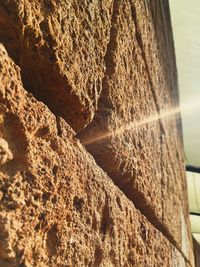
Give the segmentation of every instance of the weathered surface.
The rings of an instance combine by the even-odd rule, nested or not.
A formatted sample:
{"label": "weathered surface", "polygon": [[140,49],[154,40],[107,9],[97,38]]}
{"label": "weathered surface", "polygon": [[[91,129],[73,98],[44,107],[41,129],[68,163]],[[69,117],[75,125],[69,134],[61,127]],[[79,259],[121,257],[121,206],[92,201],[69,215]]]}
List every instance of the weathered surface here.
{"label": "weathered surface", "polygon": [[[179,111],[179,101],[177,81],[177,76],[175,58],[173,39],[170,17],[169,5],[168,1],[156,1],[146,1],[146,9],[141,5],[136,5],[135,12],[135,17],[137,28],[137,39],[140,46],[148,75],[156,106],[158,112],[161,116],[162,120],[160,121],[165,138],[165,145],[163,152],[168,151],[168,160],[165,156],[163,159],[171,163],[170,169],[173,173],[171,181],[170,182],[177,185],[178,189],[177,191],[181,193],[181,205],[182,205],[185,218],[188,218],[188,206],[186,194],[182,194],[182,192],[186,192],[186,184],[184,164],[184,156],[181,121]],[[168,170],[164,165],[163,170]],[[164,184],[166,185],[169,183],[165,181]]]}
{"label": "weathered surface", "polygon": [[[105,59],[106,63],[106,75],[103,81],[103,89],[99,103],[99,107],[91,124],[78,135],[87,149],[94,157],[97,162],[123,191],[145,215],[154,224],[182,249],[186,245],[185,253],[189,258],[190,244],[190,228],[188,222],[188,210],[183,154],[183,148],[180,126],[180,118],[178,113],[176,114],[178,102],[177,96],[176,82],[171,82],[169,76],[175,80],[176,69],[171,66],[169,74],[165,74],[167,67],[163,65],[165,63],[162,48],[158,49],[158,44],[151,9],[150,2],[146,1],[115,1],[114,3],[110,41]],[[186,232],[183,240],[181,231],[183,223]],[[172,58],[172,65],[174,61],[174,52],[168,53]],[[166,36],[170,35],[166,28],[162,28]],[[168,50],[168,44],[166,40],[165,45]],[[171,69],[175,72],[172,76]],[[172,51],[174,47],[169,47]]]}
{"label": "weathered surface", "polygon": [[[183,146],[181,132],[181,124],[178,108],[178,93],[173,41],[169,13],[168,1],[112,0],[98,1],[94,0],[78,1],[45,0],[39,1],[5,0],[0,3],[0,40],[5,46],[9,54],[21,68],[22,81],[25,89],[47,105],[57,119],[41,104],[21,89],[19,71],[12,74],[8,71],[10,60],[3,58],[8,61],[8,67],[1,65],[2,89],[2,133],[0,137],[0,163],[2,167],[3,204],[2,209],[3,241],[9,228],[10,236],[5,243],[2,254],[5,259],[15,257],[18,262],[24,257],[28,263],[28,252],[32,251],[31,259],[40,254],[38,266],[62,264],[65,257],[73,266],[82,254],[88,255],[87,263],[81,258],[80,265],[98,265],[99,257],[105,266],[118,263],[127,266],[131,265],[128,254],[121,255],[121,251],[129,250],[129,235],[133,230],[136,241],[138,233],[131,222],[143,220],[130,203],[112,184],[104,173],[98,169],[94,162],[75,140],[69,127],[57,117],[62,116],[76,132],[88,151],[93,155],[98,165],[103,168],[123,192],[157,229],[192,262],[192,245],[188,215],[187,190],[185,178]],[[119,212],[109,194],[110,190],[119,197],[126,208],[132,210],[131,220],[127,219],[122,226],[125,237],[124,246],[115,242],[122,239],[120,228],[107,227],[115,235],[105,242],[103,236],[105,231],[104,226],[115,218],[118,223],[125,214],[123,210]],[[77,230],[77,235],[84,243],[81,248],[76,246],[67,233],[71,231],[76,233],[75,224],[82,225],[84,230]],[[69,241],[69,247],[59,244],[59,252],[49,245],[57,237],[56,230],[60,239]],[[94,226],[89,215],[96,208],[101,210],[98,216],[100,226]],[[19,252],[18,246],[22,245],[35,236],[28,246],[26,252]],[[82,214],[82,207],[88,220],[82,224],[76,214]],[[166,251],[168,264],[176,266],[170,257],[172,250],[168,247]],[[145,253],[141,252],[144,258],[134,262],[138,266],[146,266]],[[117,248],[113,254],[106,254],[113,245]],[[156,259],[150,259],[149,266],[156,266]],[[75,194],[80,194],[87,195],[88,202]],[[154,248],[144,242],[150,254]],[[159,233],[159,243],[166,239]],[[69,210],[70,216],[63,212],[63,207]],[[94,254],[95,244],[102,241]],[[83,236],[84,232],[92,233],[91,237]],[[52,253],[56,255],[50,263],[49,257]],[[68,257],[66,251],[70,248],[73,252]],[[18,232],[24,223],[25,232]],[[44,259],[39,252],[40,248],[44,251]],[[96,182],[93,177],[93,173],[98,173]],[[14,219],[18,228],[12,227]],[[71,256],[77,250],[80,255]],[[136,249],[135,260],[140,251]],[[109,217],[110,208],[114,217]],[[22,236],[26,231],[30,236]],[[68,231],[63,233],[66,224]],[[61,259],[62,248],[65,252]],[[140,247],[138,240],[135,245]],[[55,216],[56,222],[51,222]],[[101,188],[98,193],[94,190]],[[90,203],[89,198],[95,199]],[[10,81],[12,75],[14,83]],[[75,205],[78,211],[74,212]],[[109,202],[107,207],[104,202]]]}
{"label": "weathered surface", "polygon": [[[181,207],[186,221],[188,216],[187,201],[184,193],[186,187],[184,177],[182,144],[179,139],[179,119],[170,117],[158,121],[160,111],[166,111],[177,106],[176,70],[174,59],[173,42],[167,25],[170,25],[167,6],[159,1],[81,1],[32,1],[28,2],[7,0],[0,4],[0,39],[5,45],[10,55],[22,69],[23,82],[27,90],[31,91],[37,98],[41,100],[57,115],[61,116],[77,131],[82,130],[91,120],[98,105],[98,111],[92,123],[84,133],[80,135],[87,148],[94,156],[99,165],[103,167],[120,187],[153,222],[157,224],[161,223],[181,247],[181,234],[175,229],[181,229]],[[106,135],[114,130],[123,134],[117,134],[100,142],[92,139],[102,135]],[[177,198],[174,193],[174,184],[178,185]],[[161,156],[163,150],[168,150],[166,158]],[[162,138],[167,139],[163,149]],[[163,166],[165,161],[171,161],[167,165]],[[167,173],[172,173],[172,177]]]}
{"label": "weathered surface", "polygon": [[38,98],[48,105],[51,110],[57,115],[61,116],[66,119],[75,130],[80,130],[90,122],[97,107],[98,100],[102,89],[102,78],[104,75],[104,58],[109,38],[111,14],[113,0],[94,1],[96,0],[78,1],[63,1],[59,0],[55,1],[47,0],[28,1],[16,0],[13,1],[7,0],[0,3],[0,40],[5,46],[9,54],[22,69],[22,74],[23,82],[27,90],[31,91]]}
{"label": "weathered surface", "polygon": [[86,151],[78,140],[74,138],[74,132],[63,119],[56,119],[44,104],[36,100],[22,88],[19,69],[8,57],[3,47],[0,45],[0,81],[1,85],[0,92],[0,116],[1,120],[0,129],[0,137],[6,144],[6,149],[13,155],[7,161],[2,162],[0,176],[1,199],[0,208],[0,263],[1,267],[24,266],[64,266],[146,266],[150,267],[163,266],[182,267],[187,266],[184,259],[174,246],[157,230],[150,224],[147,220],[112,182],[110,178],[97,166],[94,160]]}

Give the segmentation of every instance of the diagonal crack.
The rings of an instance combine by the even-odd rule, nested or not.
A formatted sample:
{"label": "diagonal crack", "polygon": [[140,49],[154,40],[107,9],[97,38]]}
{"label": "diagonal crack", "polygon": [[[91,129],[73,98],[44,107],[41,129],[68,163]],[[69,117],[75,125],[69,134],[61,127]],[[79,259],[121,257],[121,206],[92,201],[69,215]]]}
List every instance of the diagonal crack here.
{"label": "diagonal crack", "polygon": [[[114,60],[114,52],[117,47],[117,40],[116,42],[117,34],[117,27],[116,22],[119,14],[119,10],[120,0],[113,0],[113,10],[111,22],[110,37],[107,47],[105,58],[106,72],[102,82],[103,84],[103,88],[99,102],[99,108],[100,110],[102,105],[108,109],[112,107],[112,105],[106,97],[108,92],[107,91],[108,86],[107,81],[107,77],[111,77],[115,70],[116,64]],[[154,215],[148,214],[138,207],[138,203],[134,201],[126,192],[122,190],[129,200],[133,202],[134,205],[147,220],[159,231],[178,249],[187,262],[189,262],[174,239],[170,233],[160,222]],[[146,58],[144,51],[142,38],[140,33],[138,29],[137,20],[137,16],[136,11],[132,6],[132,15],[136,30],[136,38],[142,54],[148,76],[153,97],[158,115],[160,112],[159,106],[156,94],[153,88],[153,84],[149,70]],[[63,116],[68,123],[72,126],[72,121],[68,121],[68,116],[64,116],[55,110],[50,108],[54,114],[58,118],[58,116]],[[164,125],[161,119],[159,121],[160,129],[161,133],[165,133]],[[49,107],[48,101],[44,101],[44,99],[37,95],[35,95],[36,99],[42,100]],[[25,81],[24,85],[25,89],[29,91],[29,83]],[[71,105],[70,100],[71,102],[73,96],[69,95],[68,100],[69,107]],[[168,152],[170,155],[170,160],[172,164],[171,154],[169,152],[169,145],[168,147]],[[62,83],[60,85],[61,88],[64,85],[62,80],[58,83]],[[49,94],[45,95],[45,97],[48,100]],[[22,65],[22,73],[25,71]],[[59,118],[57,121],[59,127]],[[58,133],[60,133],[58,126]],[[48,68],[51,69],[52,65]]]}

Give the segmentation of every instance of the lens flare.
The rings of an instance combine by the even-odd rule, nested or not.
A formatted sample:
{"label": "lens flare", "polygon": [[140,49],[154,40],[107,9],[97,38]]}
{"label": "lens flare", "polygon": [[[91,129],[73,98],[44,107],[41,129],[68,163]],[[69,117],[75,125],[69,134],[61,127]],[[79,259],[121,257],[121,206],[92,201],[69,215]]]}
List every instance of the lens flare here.
{"label": "lens flare", "polygon": [[145,118],[137,122],[138,121],[131,122],[128,124],[126,124],[114,131],[107,132],[98,136],[83,141],[83,144],[86,145],[94,143],[108,138],[112,136],[113,135],[119,135],[123,133],[124,131],[128,131],[136,129],[147,124],[153,123],[153,122],[161,120],[168,118],[172,116],[177,116],[183,114],[186,116],[192,114],[198,110],[200,110],[200,107],[199,100],[195,99],[196,100],[191,101],[188,103],[183,104],[179,107],[176,107],[172,109],[163,111],[161,109],[160,113],[148,116]]}

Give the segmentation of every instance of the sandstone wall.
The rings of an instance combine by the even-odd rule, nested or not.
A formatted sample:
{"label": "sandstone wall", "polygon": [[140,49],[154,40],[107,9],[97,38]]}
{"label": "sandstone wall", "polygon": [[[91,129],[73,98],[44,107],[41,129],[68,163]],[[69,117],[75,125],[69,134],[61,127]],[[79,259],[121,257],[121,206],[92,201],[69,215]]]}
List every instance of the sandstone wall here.
{"label": "sandstone wall", "polygon": [[6,0],[0,3],[0,41],[3,45],[0,50],[1,61],[0,66],[0,114],[1,189],[0,222],[0,266],[193,266],[192,244],[188,214],[188,206],[180,116],[178,109],[178,93],[175,60],[168,4],[167,1],[116,1],[59,1],[34,1]]}

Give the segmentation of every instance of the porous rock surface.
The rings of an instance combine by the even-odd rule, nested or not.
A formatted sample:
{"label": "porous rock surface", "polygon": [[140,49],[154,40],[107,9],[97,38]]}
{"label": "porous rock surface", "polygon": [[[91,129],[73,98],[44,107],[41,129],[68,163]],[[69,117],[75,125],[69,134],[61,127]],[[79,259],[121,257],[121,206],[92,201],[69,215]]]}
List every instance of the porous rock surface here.
{"label": "porous rock surface", "polygon": [[[180,120],[175,59],[168,1],[156,0],[125,0],[79,1],[43,0],[39,1],[5,0],[0,2],[0,40],[4,45],[9,55],[21,69],[20,76],[18,70],[2,51],[1,69],[2,87],[2,129],[0,139],[0,160],[3,178],[2,197],[3,231],[2,256],[4,265],[31,264],[41,266],[64,266],[64,259],[72,266],[160,266],[163,250],[158,253],[158,260],[154,253],[154,234],[158,233],[157,241],[162,247],[162,242],[170,242],[166,250],[166,266],[184,266],[184,257],[188,264],[193,264],[192,244],[188,214],[187,188],[185,178],[183,146]],[[134,228],[141,220],[145,220],[145,229],[156,229],[149,243],[144,240],[145,252],[141,249],[140,234]],[[117,209],[111,194],[119,196],[120,200],[131,213],[130,219],[126,219],[128,213]],[[78,137],[89,153],[93,155],[96,163],[73,136],[78,133]],[[69,236],[69,232],[78,234],[76,238],[83,243],[78,245]],[[116,235],[113,227],[107,226],[117,217]],[[130,252],[134,260],[128,256],[133,237],[135,252]],[[108,175],[121,190],[123,194],[113,185]],[[35,98],[23,90],[20,78],[26,91],[31,92]],[[55,239],[58,250],[51,246]],[[87,195],[88,202],[79,195]],[[109,238],[103,238],[108,231]],[[67,237],[69,245],[64,246]],[[86,219],[82,224],[81,216]],[[110,208],[113,213],[110,220]],[[71,215],[64,211],[65,207]],[[116,247],[112,253],[112,246]],[[123,223],[121,218],[126,218]],[[73,251],[67,254],[67,250]]]}
{"label": "porous rock surface", "polygon": [[4,43],[7,50],[16,63],[21,67],[23,80],[27,90],[32,91],[41,100],[47,103],[51,110],[56,114],[66,119],[75,130],[80,130],[91,121],[97,106],[98,101],[102,88],[102,78],[104,74],[104,58],[109,37],[112,8],[112,4],[113,0],[104,0],[100,1],[92,0],[83,1],[75,0],[66,1],[58,0],[54,1],[50,0],[22,1],[23,0],[6,0],[0,2],[0,42]]}
{"label": "porous rock surface", "polygon": [[113,183],[104,171],[98,167],[94,160],[76,138],[73,130],[63,119],[55,117],[44,104],[38,101],[23,89],[19,69],[7,55],[5,50],[1,44],[0,49],[0,81],[1,85],[0,92],[0,120],[1,137],[12,155],[12,158],[5,162],[1,162],[0,183],[1,200],[0,205],[0,267],[25,266],[125,266],[167,266],[189,266],[185,259],[171,243],[135,208],[133,204]]}
{"label": "porous rock surface", "polygon": [[[159,29],[154,25],[161,20],[163,24],[170,24],[168,4],[163,4],[159,1],[114,1],[110,41],[105,59],[106,65],[106,74],[103,80],[103,88],[98,109],[93,120],[78,136],[97,162],[122,190],[147,217],[153,223],[165,233],[171,241],[176,243],[189,257],[190,252],[191,237],[188,216],[188,206],[187,201],[181,123],[179,114],[176,81],[177,80],[171,29],[163,26]],[[157,7],[158,2],[165,7],[164,12]],[[164,54],[163,46],[165,47],[168,59]],[[186,233],[182,235],[183,228]],[[168,14],[163,19],[164,14]]]}

